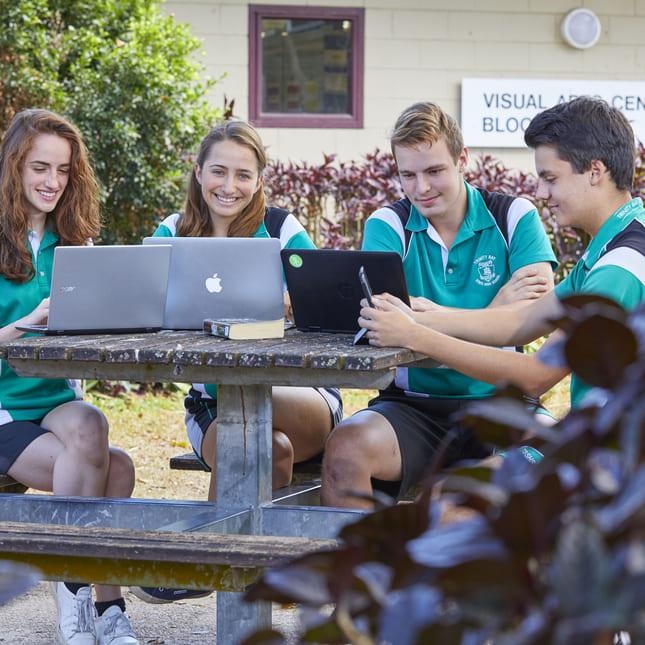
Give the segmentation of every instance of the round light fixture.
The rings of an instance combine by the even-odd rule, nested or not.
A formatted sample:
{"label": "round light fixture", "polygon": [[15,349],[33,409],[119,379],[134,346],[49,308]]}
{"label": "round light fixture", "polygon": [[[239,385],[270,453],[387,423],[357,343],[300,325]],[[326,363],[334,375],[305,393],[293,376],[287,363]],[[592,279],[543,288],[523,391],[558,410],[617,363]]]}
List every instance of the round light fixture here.
{"label": "round light fixture", "polygon": [[575,48],[582,49],[589,48],[596,44],[601,34],[601,25],[599,19],[593,11],[583,8],[577,8],[568,12],[562,22],[561,27],[562,36],[566,43]]}

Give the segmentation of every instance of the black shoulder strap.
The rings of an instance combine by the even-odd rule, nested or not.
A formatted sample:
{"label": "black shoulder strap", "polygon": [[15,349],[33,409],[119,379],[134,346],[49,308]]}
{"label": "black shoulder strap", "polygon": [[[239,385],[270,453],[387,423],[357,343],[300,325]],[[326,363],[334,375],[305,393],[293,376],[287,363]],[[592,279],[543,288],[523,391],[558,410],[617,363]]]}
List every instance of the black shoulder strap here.
{"label": "black shoulder strap", "polygon": [[406,197],[387,205],[388,208],[396,213],[400,220],[404,231],[404,247],[403,258],[407,253],[412,235],[412,231],[408,230],[406,227],[411,211],[411,201]]}
{"label": "black shoulder strap", "polygon": [[516,198],[515,196],[503,194],[495,192],[490,192],[482,188],[476,188],[481,195],[489,211],[495,220],[508,246],[509,244],[508,221],[508,212],[512,204]]}
{"label": "black shoulder strap", "polygon": [[621,231],[611,239],[603,250],[602,255],[616,248],[625,247],[635,251],[645,256],[645,229],[643,225],[638,219],[634,219]]}
{"label": "black shoulder strap", "polygon": [[[493,217],[507,244],[510,245],[509,241],[508,224],[508,212],[516,197],[509,195],[494,192],[490,192],[482,188],[477,187],[478,192],[480,193],[489,211]],[[520,353],[524,352],[524,346],[516,346],[516,351]]]}
{"label": "black shoulder strap", "polygon": [[289,214],[289,211],[274,207],[267,207],[265,213],[264,221],[267,231],[272,238],[280,238],[281,227]]}

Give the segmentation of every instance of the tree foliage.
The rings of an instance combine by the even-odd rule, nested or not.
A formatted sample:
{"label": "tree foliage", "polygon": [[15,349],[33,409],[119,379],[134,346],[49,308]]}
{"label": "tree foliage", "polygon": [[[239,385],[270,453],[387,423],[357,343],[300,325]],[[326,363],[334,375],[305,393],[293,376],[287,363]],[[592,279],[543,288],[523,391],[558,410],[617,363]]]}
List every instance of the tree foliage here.
{"label": "tree foliage", "polygon": [[213,81],[204,80],[203,65],[194,57],[201,45],[185,25],[178,24],[172,16],[161,14],[159,0],[0,0],[0,132],[4,130],[16,112],[27,107],[46,107],[64,115],[77,125],[85,137],[103,188],[104,242],[139,242],[141,237],[153,231],[161,215],[180,206],[183,198],[182,180],[189,166],[188,159],[209,127],[217,121],[221,111],[209,107],[205,96]]}

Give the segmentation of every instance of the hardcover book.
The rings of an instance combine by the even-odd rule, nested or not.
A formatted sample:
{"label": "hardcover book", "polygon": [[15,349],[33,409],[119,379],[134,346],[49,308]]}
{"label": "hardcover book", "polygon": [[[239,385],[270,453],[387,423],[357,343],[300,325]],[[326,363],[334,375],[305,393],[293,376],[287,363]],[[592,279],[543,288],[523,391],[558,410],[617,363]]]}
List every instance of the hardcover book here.
{"label": "hardcover book", "polygon": [[206,334],[237,340],[257,339],[280,338],[284,337],[285,320],[281,318],[276,320],[236,319],[238,320],[226,319],[205,319],[203,325],[203,329]]}

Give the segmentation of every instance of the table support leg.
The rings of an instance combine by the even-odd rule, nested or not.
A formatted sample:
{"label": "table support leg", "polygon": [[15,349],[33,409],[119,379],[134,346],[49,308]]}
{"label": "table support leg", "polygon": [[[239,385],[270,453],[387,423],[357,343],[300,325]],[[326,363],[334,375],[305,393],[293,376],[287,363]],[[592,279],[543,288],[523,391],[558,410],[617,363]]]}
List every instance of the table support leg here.
{"label": "table support leg", "polygon": [[[259,505],[270,501],[272,490],[272,425],[271,386],[261,385],[233,385],[223,386],[219,385],[218,394],[217,476],[211,478],[208,500],[256,509]],[[236,645],[243,637],[259,629],[271,626],[271,602],[244,603],[240,593],[229,593],[217,592],[217,645]],[[257,533],[261,530],[260,511],[253,514],[251,532]]]}
{"label": "table support leg", "polygon": [[271,614],[272,608],[271,602],[261,601],[250,603],[245,603],[241,593],[227,592],[217,592],[217,598],[216,641],[217,645],[237,645],[250,634],[261,628],[270,628],[272,618]]}
{"label": "table support leg", "polygon": [[219,385],[218,390],[217,473],[216,482],[211,479],[211,490],[209,490],[209,500],[213,501],[215,492],[217,501],[228,505],[256,507],[271,500],[271,473],[272,425],[271,386],[263,385]]}

